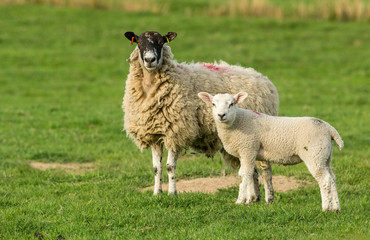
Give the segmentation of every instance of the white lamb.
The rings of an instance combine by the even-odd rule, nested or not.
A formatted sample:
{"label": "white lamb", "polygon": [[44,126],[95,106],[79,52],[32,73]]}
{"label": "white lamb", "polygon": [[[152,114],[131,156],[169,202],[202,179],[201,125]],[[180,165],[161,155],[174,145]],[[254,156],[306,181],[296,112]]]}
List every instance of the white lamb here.
{"label": "white lamb", "polygon": [[[125,113],[124,118],[124,127],[127,133],[141,149],[151,147],[153,159],[153,168],[155,176],[154,195],[162,193],[162,152],[163,146],[168,149],[167,168],[169,179],[169,194],[176,194],[175,176],[176,162],[181,150],[190,147],[209,156],[213,156],[219,150],[224,160],[237,166],[240,161],[223,150],[221,142],[218,137],[210,109],[197,96],[197,92],[204,91],[215,93],[223,91],[235,93],[249,89],[251,97],[240,106],[273,115],[277,115],[279,102],[277,90],[268,78],[257,72],[253,69],[230,65],[224,62],[217,64],[193,63],[179,63],[174,59],[170,47],[166,45],[178,35],[172,32],[162,35],[153,31],[143,32],[140,36],[132,32],[126,32],[125,36],[133,43],[137,43],[137,47],[133,51],[129,59],[130,65],[130,72],[127,79],[123,107]],[[273,191],[271,177],[271,166],[267,163],[261,163],[262,175],[265,186],[265,198],[267,202],[273,201]],[[259,195],[258,184],[255,184],[257,193]]]}
{"label": "white lamb", "polygon": [[319,185],[322,199],[322,211],[340,211],[339,201],[335,181],[335,177],[330,165],[332,156],[332,140],[335,140],[341,150],[344,144],[337,131],[329,124],[321,120],[310,117],[279,117],[271,116],[248,110],[238,108],[236,104],[240,103],[249,95],[243,91],[233,96],[229,94],[219,94],[214,97],[208,93],[202,92],[197,95],[204,101],[213,104],[213,117],[216,123],[217,131],[220,138],[226,151],[236,157],[240,159],[241,163],[239,174],[242,178],[242,182],[240,185],[239,194],[236,204],[244,203],[251,204],[256,197],[255,190],[253,186],[253,171],[256,160],[266,161],[272,163],[287,165],[297,164],[303,161],[312,175],[317,181]]}

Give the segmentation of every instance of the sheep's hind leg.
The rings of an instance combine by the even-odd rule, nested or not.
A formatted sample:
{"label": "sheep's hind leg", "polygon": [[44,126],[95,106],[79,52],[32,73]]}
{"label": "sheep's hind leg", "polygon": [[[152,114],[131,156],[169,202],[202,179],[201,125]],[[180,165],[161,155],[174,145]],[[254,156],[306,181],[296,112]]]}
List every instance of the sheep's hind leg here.
{"label": "sheep's hind leg", "polygon": [[274,200],[274,193],[272,181],[272,171],[271,166],[270,164],[266,162],[256,161],[256,163],[257,167],[261,169],[262,176],[262,180],[264,185],[265,191],[265,199],[266,203],[272,203]]}
{"label": "sheep's hind leg", "polygon": [[260,202],[261,198],[259,184],[258,176],[259,177],[258,171],[256,165],[254,168],[253,180],[255,193],[256,194],[256,198],[255,200],[256,202]]}
{"label": "sheep's hind leg", "polygon": [[169,183],[168,192],[169,195],[173,194],[177,194],[176,185],[175,175],[176,163],[179,155],[179,151],[168,150],[168,155],[167,162],[166,166],[169,179]]}
{"label": "sheep's hind leg", "polygon": [[162,146],[160,145],[152,145],[151,148],[152,152],[153,168],[154,173],[155,177],[154,190],[153,195],[157,195],[162,193],[162,150]]}

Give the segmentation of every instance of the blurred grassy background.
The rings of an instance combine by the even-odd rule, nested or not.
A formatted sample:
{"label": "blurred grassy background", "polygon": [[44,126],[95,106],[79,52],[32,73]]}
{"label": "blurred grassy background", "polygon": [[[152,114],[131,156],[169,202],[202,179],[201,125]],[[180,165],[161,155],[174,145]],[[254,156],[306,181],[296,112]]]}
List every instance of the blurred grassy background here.
{"label": "blurred grassy background", "polygon": [[63,7],[78,7],[100,9],[114,9],[123,10],[127,12],[147,12],[165,14],[176,12],[180,14],[193,15],[204,15],[216,17],[219,16],[242,16],[246,17],[255,16],[272,18],[277,19],[293,18],[306,19],[316,19],[331,20],[348,21],[369,20],[370,16],[370,4],[369,0],[299,0],[290,0],[286,1],[276,0],[219,0],[209,1],[187,0],[176,1],[168,0],[138,0],[134,1],[126,0],[3,0],[3,4],[30,4],[49,5]]}

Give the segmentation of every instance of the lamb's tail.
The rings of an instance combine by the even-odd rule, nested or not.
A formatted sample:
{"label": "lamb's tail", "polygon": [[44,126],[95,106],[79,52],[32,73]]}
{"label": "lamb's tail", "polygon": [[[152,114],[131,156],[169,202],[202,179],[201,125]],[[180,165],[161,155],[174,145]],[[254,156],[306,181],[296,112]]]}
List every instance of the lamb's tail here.
{"label": "lamb's tail", "polygon": [[332,138],[337,144],[338,145],[340,150],[344,147],[344,143],[340,136],[338,132],[335,128],[330,125],[329,126],[329,131]]}

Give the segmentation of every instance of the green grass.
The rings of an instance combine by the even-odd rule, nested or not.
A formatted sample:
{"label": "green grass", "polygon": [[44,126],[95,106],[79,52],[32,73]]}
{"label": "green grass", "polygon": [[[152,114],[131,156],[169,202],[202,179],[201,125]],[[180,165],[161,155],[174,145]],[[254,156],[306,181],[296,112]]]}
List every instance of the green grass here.
{"label": "green grass", "polygon": [[[34,239],[34,232],[42,233],[45,239],[54,239],[60,234],[66,239],[288,239],[369,239],[369,214],[370,100],[370,37],[368,22],[341,23],[321,21],[278,21],[260,18],[210,18],[202,15],[190,17],[181,12],[171,12],[166,15],[37,6],[0,6],[0,239]],[[342,211],[338,213],[322,213],[319,189],[316,185],[284,193],[276,193],[276,201],[270,205],[261,203],[250,206],[235,206],[238,189],[234,187],[214,194],[187,193],[178,195],[153,197],[151,192],[139,193],[136,188],[153,185],[153,178],[150,151],[140,152],[121,130],[123,125],[121,105],[128,68],[126,60],[133,48],[123,35],[126,30],[140,33],[146,30],[156,30],[162,32],[175,31],[179,36],[170,44],[178,61],[212,61],[222,59],[230,63],[252,67],[266,75],[273,81],[280,93],[280,116],[313,116],[326,120],[336,127],[345,142],[344,150],[334,149],[333,166],[336,176]],[[220,175],[222,164],[218,155],[213,161],[200,155],[189,160],[179,159],[176,178],[194,178]],[[31,161],[67,163],[93,162],[96,166],[95,171],[75,174],[59,170],[40,171],[33,169],[28,165]],[[302,164],[290,167],[273,166],[274,175],[294,176],[301,179],[314,180]]]}

